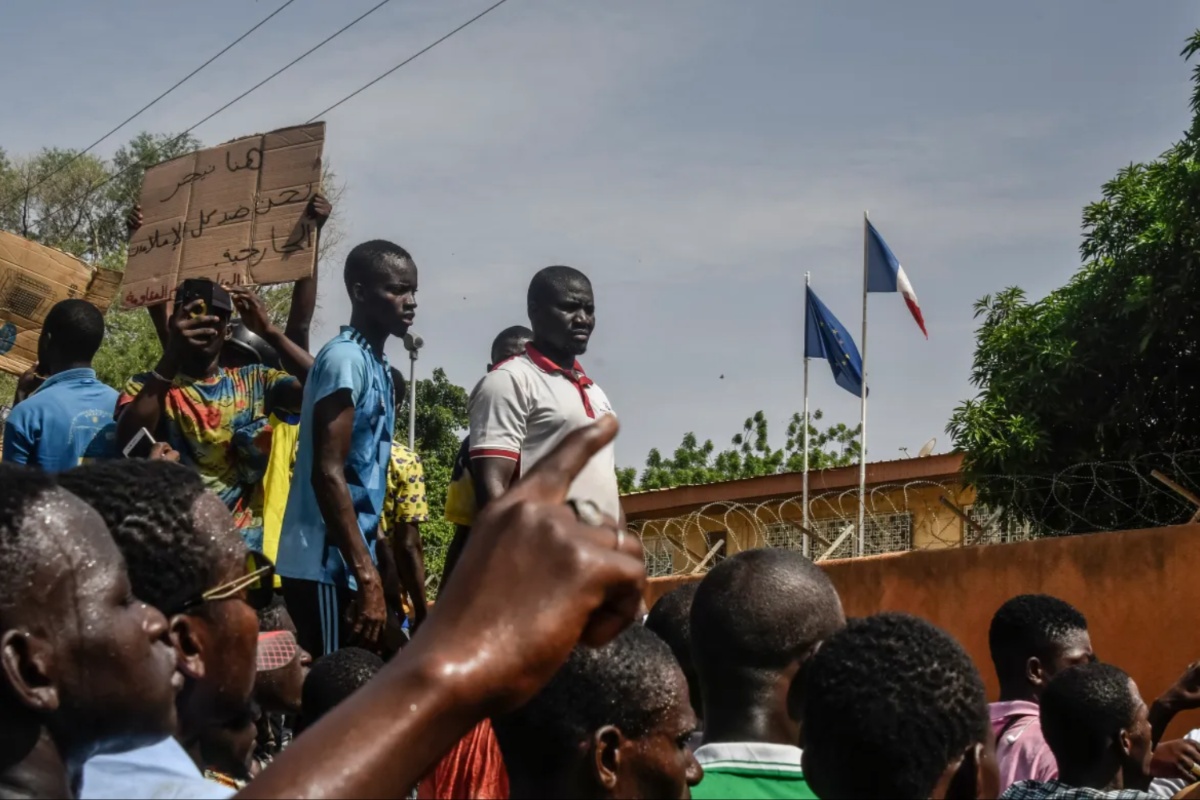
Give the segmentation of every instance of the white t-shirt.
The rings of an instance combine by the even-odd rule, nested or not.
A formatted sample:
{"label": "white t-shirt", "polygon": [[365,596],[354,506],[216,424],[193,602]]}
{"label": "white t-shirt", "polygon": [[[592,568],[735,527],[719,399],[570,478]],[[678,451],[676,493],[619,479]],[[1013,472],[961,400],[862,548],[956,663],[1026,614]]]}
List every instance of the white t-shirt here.
{"label": "white t-shirt", "polygon": [[[496,457],[518,461],[520,473],[542,460],[568,433],[592,423],[602,415],[614,413],[611,404],[601,389],[587,378],[577,361],[572,374],[567,373],[530,345],[525,353],[496,365],[473,390],[469,403],[471,458]],[[590,500],[615,520],[621,516],[613,445],[609,444],[595,455],[572,482],[567,499]]]}
{"label": "white t-shirt", "polygon": [[[1154,778],[1151,783],[1148,791],[1152,795],[1159,797],[1169,798],[1180,792],[1194,781],[1174,778]],[[1190,741],[1200,743],[1200,729],[1192,729],[1184,738]]]}

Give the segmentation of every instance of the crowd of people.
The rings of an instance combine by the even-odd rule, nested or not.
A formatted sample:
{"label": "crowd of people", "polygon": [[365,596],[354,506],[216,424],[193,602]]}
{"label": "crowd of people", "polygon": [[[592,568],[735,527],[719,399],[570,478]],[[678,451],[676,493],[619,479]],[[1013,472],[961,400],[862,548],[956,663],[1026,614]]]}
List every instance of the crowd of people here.
{"label": "crowd of people", "polygon": [[[1083,613],[1053,596],[1022,594],[994,610],[988,638],[1001,696],[989,706],[978,668],[954,639],[926,621],[895,612],[847,620],[836,588],[821,568],[795,551],[771,548],[740,551],[645,608],[646,578],[639,539],[627,531],[616,482],[614,407],[580,364],[597,319],[592,284],[573,267],[551,266],[532,276],[526,310],[531,327],[507,327],[493,341],[487,370],[469,398],[470,427],[455,462],[444,514],[456,526],[436,604],[427,603],[420,528],[429,513],[420,458],[393,438],[405,383],[383,353],[389,338],[405,335],[415,318],[418,271],[412,256],[397,244],[377,239],[352,248],[343,267],[351,319],[314,357],[308,343],[318,278],[298,282],[282,329],[253,290],[192,278],[150,313],[163,346],[160,360],[117,391],[100,383],[91,365],[106,330],[101,312],[82,300],[63,300],[45,316],[35,367],[22,377],[5,428],[0,480],[0,717],[0,797],[396,797],[1005,798],[1030,799],[1200,797],[1200,731],[1163,741],[1174,715],[1200,706],[1200,661],[1148,706],[1128,674],[1096,657]],[[308,209],[319,229],[332,210],[319,196]]]}

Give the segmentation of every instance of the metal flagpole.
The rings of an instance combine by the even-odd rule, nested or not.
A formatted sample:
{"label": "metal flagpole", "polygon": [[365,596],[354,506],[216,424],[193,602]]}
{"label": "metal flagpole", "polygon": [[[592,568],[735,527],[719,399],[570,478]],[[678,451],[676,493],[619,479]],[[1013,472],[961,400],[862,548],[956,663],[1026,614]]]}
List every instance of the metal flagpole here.
{"label": "metal flagpole", "polygon": [[803,524],[804,531],[802,542],[803,553],[806,557],[810,557],[809,516],[809,423],[810,418],[809,405],[809,366],[810,360],[807,354],[807,342],[808,310],[807,293],[812,273],[806,271],[805,276],[806,293],[805,338],[805,352],[803,373],[804,377],[803,438],[803,480],[802,484]]}
{"label": "metal flagpole", "polygon": [[866,461],[867,449],[866,444],[867,422],[867,360],[868,260],[869,256],[868,245],[868,214],[864,210],[863,235],[863,291],[861,344],[862,384],[860,427],[859,499],[857,556],[863,556],[865,551],[866,483]]}

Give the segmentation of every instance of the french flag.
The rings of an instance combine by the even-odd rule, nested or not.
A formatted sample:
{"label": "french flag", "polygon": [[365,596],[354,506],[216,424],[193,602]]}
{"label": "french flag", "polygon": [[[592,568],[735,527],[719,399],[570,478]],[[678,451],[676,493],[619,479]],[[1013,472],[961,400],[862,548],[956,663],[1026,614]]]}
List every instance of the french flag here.
{"label": "french flag", "polygon": [[903,297],[913,317],[925,336],[928,336],[916,294],[902,266],[883,238],[868,219],[866,223],[866,292],[899,292]]}

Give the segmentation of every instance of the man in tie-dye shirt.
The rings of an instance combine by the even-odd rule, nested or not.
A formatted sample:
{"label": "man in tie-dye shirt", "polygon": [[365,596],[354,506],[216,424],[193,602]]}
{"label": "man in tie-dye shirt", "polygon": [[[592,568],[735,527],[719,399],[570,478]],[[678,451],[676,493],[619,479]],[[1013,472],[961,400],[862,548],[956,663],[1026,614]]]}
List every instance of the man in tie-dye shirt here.
{"label": "man in tie-dye shirt", "polygon": [[[142,427],[180,453],[180,462],[196,469],[210,489],[231,509],[249,548],[262,550],[262,480],[269,454],[269,415],[274,412],[295,413],[300,409],[303,381],[312,363],[312,356],[291,341],[270,321],[264,304],[252,291],[238,287],[229,292],[213,284],[210,301],[186,298],[176,305],[168,326],[168,340],[162,357],[153,370],[132,377],[117,402],[118,440],[122,446],[132,440]],[[219,366],[220,352],[230,332],[230,318],[235,306],[246,326],[275,348],[288,372],[257,364],[235,368]]]}

